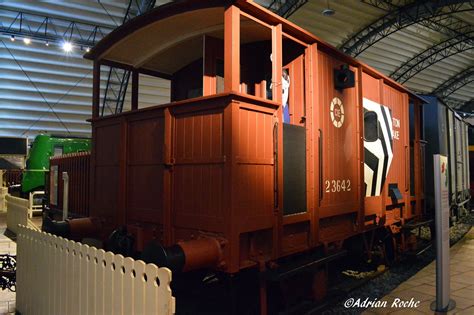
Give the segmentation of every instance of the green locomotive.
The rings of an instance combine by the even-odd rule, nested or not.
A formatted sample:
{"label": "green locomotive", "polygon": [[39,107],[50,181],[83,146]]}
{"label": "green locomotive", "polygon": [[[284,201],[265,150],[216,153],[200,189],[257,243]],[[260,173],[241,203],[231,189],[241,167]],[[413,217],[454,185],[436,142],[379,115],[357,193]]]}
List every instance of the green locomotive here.
{"label": "green locomotive", "polygon": [[49,161],[50,157],[70,153],[85,151],[90,151],[91,147],[91,139],[83,138],[76,138],[56,136],[52,135],[40,134],[35,139],[32,144],[26,163],[26,167],[23,173],[21,184],[21,191],[23,194],[38,190],[43,190],[45,183],[45,172],[49,171],[50,162]]}

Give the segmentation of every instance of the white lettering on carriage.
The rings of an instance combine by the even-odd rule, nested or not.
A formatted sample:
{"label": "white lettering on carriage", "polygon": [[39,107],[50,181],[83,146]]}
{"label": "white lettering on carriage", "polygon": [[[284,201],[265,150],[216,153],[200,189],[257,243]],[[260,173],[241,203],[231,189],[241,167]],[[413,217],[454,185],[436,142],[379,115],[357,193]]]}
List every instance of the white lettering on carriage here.
{"label": "white lettering on carriage", "polygon": [[400,131],[395,129],[400,129],[400,120],[395,118],[392,118],[392,125],[393,139],[399,140],[400,136]]}

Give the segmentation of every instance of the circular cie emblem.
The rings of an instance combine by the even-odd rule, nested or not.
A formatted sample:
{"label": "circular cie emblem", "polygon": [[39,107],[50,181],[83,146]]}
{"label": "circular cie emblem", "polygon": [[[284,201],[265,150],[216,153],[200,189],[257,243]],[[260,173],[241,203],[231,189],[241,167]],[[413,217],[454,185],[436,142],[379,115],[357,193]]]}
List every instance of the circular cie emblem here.
{"label": "circular cie emblem", "polygon": [[344,108],[342,102],[338,97],[334,97],[331,102],[330,107],[330,114],[331,120],[335,127],[338,128],[342,127],[342,126],[344,122]]}

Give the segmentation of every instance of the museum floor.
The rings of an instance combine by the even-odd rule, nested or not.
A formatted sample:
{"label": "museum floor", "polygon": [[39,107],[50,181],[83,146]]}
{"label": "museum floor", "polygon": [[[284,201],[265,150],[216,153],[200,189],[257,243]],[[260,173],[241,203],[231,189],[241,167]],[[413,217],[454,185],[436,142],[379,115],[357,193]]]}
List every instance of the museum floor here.
{"label": "museum floor", "polygon": [[[362,314],[435,314],[430,308],[431,301],[434,301],[436,293],[436,286],[435,271],[436,261],[434,261],[395,289],[379,301],[387,301],[387,308],[372,308],[367,310]],[[471,229],[463,238],[450,249],[451,298],[456,301],[456,308],[447,314],[474,314],[474,229]],[[402,308],[390,307],[395,299],[407,301],[413,299],[414,302],[419,301],[418,307]]]}

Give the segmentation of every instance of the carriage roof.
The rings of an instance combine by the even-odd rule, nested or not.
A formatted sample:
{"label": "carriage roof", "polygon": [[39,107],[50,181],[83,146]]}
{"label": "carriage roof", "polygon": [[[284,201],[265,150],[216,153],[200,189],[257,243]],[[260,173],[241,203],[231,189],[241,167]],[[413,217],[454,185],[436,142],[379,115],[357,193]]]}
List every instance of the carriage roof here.
{"label": "carriage roof", "polygon": [[[202,53],[198,48],[203,35],[224,39],[224,14],[225,8],[231,5],[236,5],[248,18],[244,17],[244,21],[251,18],[269,26],[281,24],[284,33],[308,45],[316,43],[321,51],[334,55],[350,65],[363,67],[364,71],[375,77],[384,79],[391,86],[407,93],[424,104],[424,100],[401,85],[372,68],[357,60],[343,53],[304,29],[251,1],[243,0],[182,0],[172,2],[155,8],[142,15],[135,18],[117,28],[106,36],[88,53],[83,56],[87,59],[95,60],[107,65],[139,70],[141,72],[164,78],[168,78],[185,65],[199,58]],[[259,28],[254,27],[255,23],[241,23],[241,29],[247,28],[253,36],[245,39],[249,42],[256,41],[264,37]]]}

